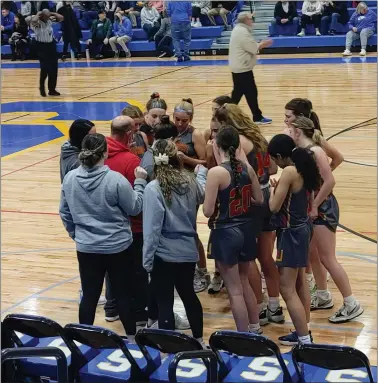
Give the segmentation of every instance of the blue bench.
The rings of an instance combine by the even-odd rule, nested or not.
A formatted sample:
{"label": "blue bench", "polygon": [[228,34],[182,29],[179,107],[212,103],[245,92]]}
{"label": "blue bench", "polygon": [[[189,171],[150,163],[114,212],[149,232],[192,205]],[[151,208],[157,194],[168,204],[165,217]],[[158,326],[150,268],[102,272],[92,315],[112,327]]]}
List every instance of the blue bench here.
{"label": "blue bench", "polygon": [[[299,19],[301,15],[301,12],[298,12],[299,18],[294,19],[293,24],[286,25],[282,26],[276,24],[275,20],[272,20],[271,24],[269,27],[269,32],[270,36],[293,36],[300,32],[300,24]],[[328,17],[322,17],[320,31],[322,35],[327,35],[329,30],[330,20]],[[336,25],[336,34],[346,34],[349,30],[348,23],[344,24],[338,23]],[[315,29],[313,25],[308,25],[306,28],[306,35],[315,35]],[[348,8],[349,18],[351,17],[355,10],[354,8]],[[370,9],[377,13],[377,7],[371,7]]]}
{"label": "blue bench", "polygon": [[[281,36],[272,38],[273,42],[272,48],[297,48],[320,47],[345,47],[345,36],[341,35],[337,35],[333,36],[325,35],[327,36],[307,36],[301,37],[293,36],[289,37],[289,36],[285,37]],[[377,33],[369,38],[368,45],[373,46],[377,45]],[[360,46],[360,40],[354,41],[354,46]]]}

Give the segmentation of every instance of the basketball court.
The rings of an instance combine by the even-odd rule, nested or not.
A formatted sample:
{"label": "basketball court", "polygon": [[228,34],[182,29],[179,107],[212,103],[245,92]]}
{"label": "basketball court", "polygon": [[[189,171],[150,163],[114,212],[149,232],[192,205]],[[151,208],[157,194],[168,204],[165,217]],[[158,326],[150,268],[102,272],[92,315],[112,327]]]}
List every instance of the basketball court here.
{"label": "basketball court", "polygon": [[[193,59],[189,65],[178,64],[173,61],[157,61],[153,59],[140,59],[94,62],[81,61],[60,63],[57,89],[63,96],[56,98],[41,98],[38,89],[39,67],[37,62],[13,63],[3,61],[1,70],[2,88],[2,176],[1,212],[2,224],[1,319],[10,313],[23,313],[47,316],[63,325],[78,321],[78,292],[80,285],[74,242],[67,236],[58,213],[60,193],[59,160],[60,150],[72,121],[80,117],[92,120],[101,134],[110,135],[110,122],[127,103],[137,105],[143,109],[151,94],[156,91],[167,101],[169,114],[182,98],[192,97],[195,107],[193,125],[203,131],[209,127],[211,116],[211,101],[217,96],[230,93],[232,89],[231,75],[227,66],[227,56],[205,59]],[[372,364],[377,365],[376,287],[377,277],[376,227],[377,105],[377,68],[376,57],[344,59],[337,55],[324,54],[308,56],[278,55],[262,56],[254,71],[259,91],[259,102],[265,116],[273,119],[273,124],[260,128],[267,139],[284,129],[284,106],[293,97],[305,97],[311,100],[319,117],[324,134],[343,154],[346,160],[335,172],[336,183],[335,194],[339,202],[341,216],[337,239],[337,256],[349,275],[354,294],[365,309],[364,313],[354,321],[344,324],[332,324],[326,319],[342,305],[342,299],[333,282],[329,281],[336,305],[333,309],[313,313],[310,325],[315,343],[343,344],[355,347],[366,353]],[[211,297],[206,291],[199,294],[204,310],[205,342],[216,329],[235,329],[226,292]],[[293,326],[285,308],[286,321],[284,325],[270,324],[264,327],[264,334],[275,341],[279,336],[286,335]],[[98,307],[95,324],[125,334],[120,322],[105,323],[103,307]],[[201,213],[198,220],[199,233],[204,245],[208,240],[207,221]],[[208,270],[213,271],[214,263],[208,260]],[[244,98],[240,106],[248,112]],[[281,347],[282,352],[290,349]]]}

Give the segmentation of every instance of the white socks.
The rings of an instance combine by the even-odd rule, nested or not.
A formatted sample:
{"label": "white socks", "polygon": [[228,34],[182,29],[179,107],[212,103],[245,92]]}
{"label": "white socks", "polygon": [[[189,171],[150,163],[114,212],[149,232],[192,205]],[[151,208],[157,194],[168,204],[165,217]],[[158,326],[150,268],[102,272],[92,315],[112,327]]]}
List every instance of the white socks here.
{"label": "white socks", "polygon": [[355,307],[357,303],[356,299],[353,294],[349,296],[344,298],[344,304],[349,307],[352,308],[354,308]]}
{"label": "white socks", "polygon": [[317,290],[317,296],[323,300],[329,300],[331,296],[331,294],[329,290]]}
{"label": "white socks", "polygon": [[298,336],[299,343],[304,344],[310,344],[312,343],[311,340],[310,334],[309,334],[305,336]]}
{"label": "white socks", "polygon": [[262,332],[261,331],[260,324],[258,323],[256,324],[249,324],[248,329],[249,332],[252,333],[258,334]]}

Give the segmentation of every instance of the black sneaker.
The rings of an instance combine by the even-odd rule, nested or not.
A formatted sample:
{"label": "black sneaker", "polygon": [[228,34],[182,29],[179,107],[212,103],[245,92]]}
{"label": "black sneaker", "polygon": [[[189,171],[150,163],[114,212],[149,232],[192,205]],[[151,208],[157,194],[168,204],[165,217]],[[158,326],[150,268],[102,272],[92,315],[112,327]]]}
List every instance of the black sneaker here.
{"label": "black sneaker", "polygon": [[[278,338],[278,340],[282,345],[287,346],[293,346],[299,343],[298,335],[297,335],[296,331],[291,331],[290,334],[283,336]],[[313,338],[311,332],[312,331],[309,331],[310,339],[311,339],[311,343],[313,343]]]}
{"label": "black sneaker", "polygon": [[55,90],[51,91],[48,92],[49,96],[60,96],[61,94]]}
{"label": "black sneaker", "polygon": [[267,317],[269,321],[269,322],[278,323],[283,323],[285,322],[285,318],[283,312],[282,307],[279,307],[276,311],[272,312],[268,306],[267,311]]}

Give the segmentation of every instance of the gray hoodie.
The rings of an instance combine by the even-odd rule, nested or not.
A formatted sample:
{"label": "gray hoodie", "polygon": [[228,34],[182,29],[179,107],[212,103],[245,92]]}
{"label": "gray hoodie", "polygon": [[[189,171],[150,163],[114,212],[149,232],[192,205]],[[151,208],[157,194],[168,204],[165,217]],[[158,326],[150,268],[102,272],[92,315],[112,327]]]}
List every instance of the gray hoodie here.
{"label": "gray hoodie", "polygon": [[137,216],[142,210],[144,189],[147,181],[137,178],[134,184],[134,190],[126,178],[119,173],[111,170],[105,166],[95,166],[91,170],[82,166],[69,172],[64,179],[62,186],[60,206],[60,216],[69,235],[76,243],[77,250],[84,253],[116,254],[126,249],[132,244],[132,235],[128,215]]}
{"label": "gray hoodie", "polygon": [[143,265],[147,272],[152,272],[154,257],[157,256],[166,262],[196,262],[198,258],[196,223],[197,209],[199,205],[203,203],[204,198],[207,169],[201,167],[196,179],[189,183],[181,185],[177,192],[172,192],[172,201],[170,206],[167,205],[160,188],[158,180],[154,180],[148,184],[145,190],[145,196],[143,208],[143,234],[144,238],[143,251]]}
{"label": "gray hoodie", "polygon": [[61,183],[62,183],[65,176],[68,172],[80,166],[81,164],[78,158],[79,152],[80,154],[80,149],[76,147],[71,145],[69,141],[67,141],[62,145],[61,149],[60,162],[60,173]]}

